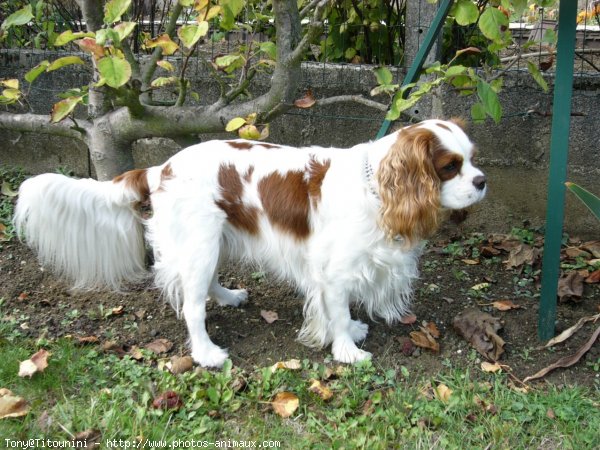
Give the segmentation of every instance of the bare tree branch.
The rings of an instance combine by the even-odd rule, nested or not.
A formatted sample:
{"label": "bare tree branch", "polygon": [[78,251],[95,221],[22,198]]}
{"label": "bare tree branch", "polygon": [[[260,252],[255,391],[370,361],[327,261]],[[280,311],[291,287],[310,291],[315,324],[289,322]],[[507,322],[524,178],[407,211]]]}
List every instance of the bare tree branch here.
{"label": "bare tree branch", "polygon": [[289,57],[293,61],[300,61],[304,58],[306,50],[308,49],[311,42],[321,33],[323,29],[322,14],[329,0],[321,0],[315,5],[313,16],[306,33],[302,39],[298,44]]}
{"label": "bare tree branch", "polygon": [[87,143],[87,136],[93,124],[85,120],[81,121],[77,121],[77,126],[74,126],[72,122],[65,121],[57,123],[51,123],[48,116],[28,113],[24,114],[16,114],[5,112],[0,112],[0,129],[4,129],[12,131],[39,133],[72,138],[82,141]]}
{"label": "bare tree branch", "polygon": [[321,106],[331,105],[332,104],[346,102],[353,102],[361,104],[385,112],[387,112],[389,105],[378,102],[364,97],[360,95],[340,95],[338,96],[330,97],[318,100],[317,99],[316,105]]}

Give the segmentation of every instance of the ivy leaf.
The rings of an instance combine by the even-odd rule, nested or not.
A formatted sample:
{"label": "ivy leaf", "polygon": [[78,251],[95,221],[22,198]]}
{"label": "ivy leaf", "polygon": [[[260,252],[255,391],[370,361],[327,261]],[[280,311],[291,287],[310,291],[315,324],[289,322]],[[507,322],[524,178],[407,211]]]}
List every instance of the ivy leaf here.
{"label": "ivy leaf", "polygon": [[82,59],[76,56],[68,56],[64,57],[61,57],[49,64],[45,71],[49,72],[54,71],[66,66],[76,64],[83,65],[86,63]]}
{"label": "ivy leaf", "polygon": [[77,105],[83,101],[83,96],[76,97],[70,97],[60,101],[53,105],[51,113],[51,122],[56,123],[61,121],[71,113]]}
{"label": "ivy leaf", "polygon": [[104,11],[104,23],[111,24],[120,20],[122,15],[129,9],[132,0],[110,0],[105,4]]}
{"label": "ivy leaf", "polygon": [[489,6],[481,15],[479,21],[479,27],[485,37],[494,41],[498,41],[502,39],[504,30],[509,24],[508,18],[499,10]]}
{"label": "ivy leaf", "polygon": [[25,74],[24,78],[27,82],[31,83],[41,74],[46,71],[47,68],[50,64],[48,60],[44,60],[30,70]]}
{"label": "ivy leaf", "polygon": [[477,93],[487,115],[488,115],[498,124],[500,121],[502,114],[502,108],[497,95],[489,84],[483,80],[479,80],[477,84]]}
{"label": "ivy leaf", "polygon": [[13,26],[19,26],[24,25],[31,21],[34,17],[32,11],[32,5],[27,5],[8,16],[3,22],[0,28],[5,30]]}
{"label": "ivy leaf", "polygon": [[472,24],[476,22],[479,16],[479,11],[476,5],[470,0],[459,0],[456,4],[455,16],[455,20],[459,25],[464,26]]}
{"label": "ivy leaf", "polygon": [[548,92],[548,86],[537,65],[530,61],[527,62],[527,67],[529,72],[537,83],[543,90],[544,92]]}
{"label": "ivy leaf", "polygon": [[168,56],[173,54],[179,48],[177,44],[171,40],[168,34],[164,34],[156,38],[148,40],[144,43],[147,48],[161,47],[163,55]]}
{"label": "ivy leaf", "polygon": [[110,56],[99,59],[97,66],[101,76],[107,85],[113,88],[117,88],[125,84],[131,78],[131,68],[129,64],[126,60],[114,56]]}

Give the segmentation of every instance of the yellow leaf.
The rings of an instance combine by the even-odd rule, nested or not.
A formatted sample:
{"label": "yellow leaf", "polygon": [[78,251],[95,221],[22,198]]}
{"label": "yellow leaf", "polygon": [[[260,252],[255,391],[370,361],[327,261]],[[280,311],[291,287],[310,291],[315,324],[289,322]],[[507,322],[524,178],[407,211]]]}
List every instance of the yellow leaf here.
{"label": "yellow leaf", "polygon": [[7,79],[5,80],[1,80],[0,83],[2,86],[13,89],[18,90],[19,88],[19,80],[17,79]]}
{"label": "yellow leaf", "polygon": [[436,397],[437,398],[444,403],[448,402],[453,392],[449,387],[442,383],[441,383],[434,389],[434,393]]}
{"label": "yellow leaf", "polygon": [[252,125],[246,125],[238,129],[238,133],[241,138],[251,140],[256,140],[260,139],[261,135],[256,126]]}
{"label": "yellow leaf", "polygon": [[299,406],[299,401],[298,397],[294,394],[289,392],[279,392],[275,397],[271,403],[273,410],[281,417],[285,418],[289,417],[296,411]]}
{"label": "yellow leaf", "polygon": [[160,67],[170,72],[171,72],[175,70],[175,67],[169,62],[165,60],[161,60],[156,63],[159,67]]}
{"label": "yellow leaf", "polygon": [[497,362],[491,363],[485,361],[481,363],[481,368],[484,372],[493,373],[497,372],[502,369],[501,365]]}
{"label": "yellow leaf", "polygon": [[309,390],[319,396],[322,400],[326,401],[330,400],[333,396],[332,391],[325,385],[321,381],[312,379]]}
{"label": "yellow leaf", "polygon": [[234,131],[246,124],[246,120],[245,119],[240,117],[238,117],[231,119],[227,124],[225,130],[229,132]]}
{"label": "yellow leaf", "polygon": [[9,390],[4,388],[0,388],[0,419],[8,418],[12,418],[24,416],[29,412],[29,407],[24,399],[20,397],[16,396]]}
{"label": "yellow leaf", "polygon": [[156,38],[148,40],[144,43],[147,48],[153,48],[158,47],[162,48],[163,55],[167,56],[171,55],[177,51],[179,47],[176,43],[172,41],[168,34],[164,34]]}
{"label": "yellow leaf", "polygon": [[300,360],[296,359],[290,359],[292,360],[276,362],[272,367],[271,365],[271,372],[275,373],[274,372],[279,369],[296,370],[300,370],[302,367]]}

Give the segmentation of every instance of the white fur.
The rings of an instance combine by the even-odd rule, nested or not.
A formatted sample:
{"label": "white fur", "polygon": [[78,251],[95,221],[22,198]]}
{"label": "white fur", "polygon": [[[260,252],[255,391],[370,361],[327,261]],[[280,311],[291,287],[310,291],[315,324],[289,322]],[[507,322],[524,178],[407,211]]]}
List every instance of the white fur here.
{"label": "white fur", "polygon": [[[148,169],[147,178],[150,189],[153,214],[146,224],[146,238],[155,253],[154,278],[177,311],[182,311],[189,329],[193,360],[204,366],[220,366],[228,356],[226,351],[212,343],[205,329],[205,301],[210,296],[223,305],[238,306],[246,301],[248,293],[242,290],[230,291],[218,285],[217,271],[220,264],[231,259],[258,263],[281,278],[293,281],[306,297],[304,308],[305,320],[298,339],[309,346],[322,347],[331,344],[334,359],[349,363],[371,357],[355,345],[366,337],[368,325],[351,319],[349,306],[354,303],[363,307],[371,318],[380,317],[390,324],[409,312],[413,281],[418,277],[417,264],[421,245],[407,249],[400,243],[387,239],[378,221],[380,207],[375,177],[365,174],[366,162],[375,169],[397,138],[397,132],[378,141],[359,145],[350,149],[292,148],[266,149],[256,142],[250,150],[240,150],[223,141],[211,141],[184,149],[162,166]],[[39,254],[42,261],[73,281],[76,287],[96,288],[102,285],[118,288],[123,281],[137,280],[143,274],[144,246],[140,221],[134,203],[141,200],[121,183],[78,180],[47,174],[30,179],[22,185],[15,218],[16,227]],[[321,185],[321,198],[310,209],[310,234],[300,240],[272,225],[265,214],[258,190],[259,180],[271,173],[305,169],[311,156],[321,162],[329,160],[330,166]],[[462,155],[464,162],[460,176],[441,185],[441,202],[444,207],[463,208],[481,199],[486,192],[473,187],[473,177],[483,174],[471,164],[472,143],[456,125],[442,122],[452,130],[447,133],[432,120],[421,125],[434,131],[444,146]],[[228,223],[226,213],[214,203],[222,197],[217,174],[222,164],[232,164],[241,175],[253,166],[250,181],[244,181],[244,205],[256,207],[259,212],[259,232],[253,236]],[[161,170],[169,163],[173,176],[161,180]]]}

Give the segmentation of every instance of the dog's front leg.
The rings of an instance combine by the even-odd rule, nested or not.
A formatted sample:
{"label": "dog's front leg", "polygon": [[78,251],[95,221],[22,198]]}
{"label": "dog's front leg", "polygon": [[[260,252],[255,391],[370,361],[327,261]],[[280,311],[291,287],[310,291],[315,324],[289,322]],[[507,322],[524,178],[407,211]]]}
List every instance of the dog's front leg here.
{"label": "dog's front leg", "polygon": [[335,360],[345,363],[354,363],[371,357],[371,353],[365,351],[360,349],[356,346],[355,342],[366,336],[367,326],[358,321],[352,320],[350,315],[349,300],[348,294],[342,287],[336,288],[335,287],[326,289],[325,297],[329,319],[329,334],[332,338],[332,353]]}

